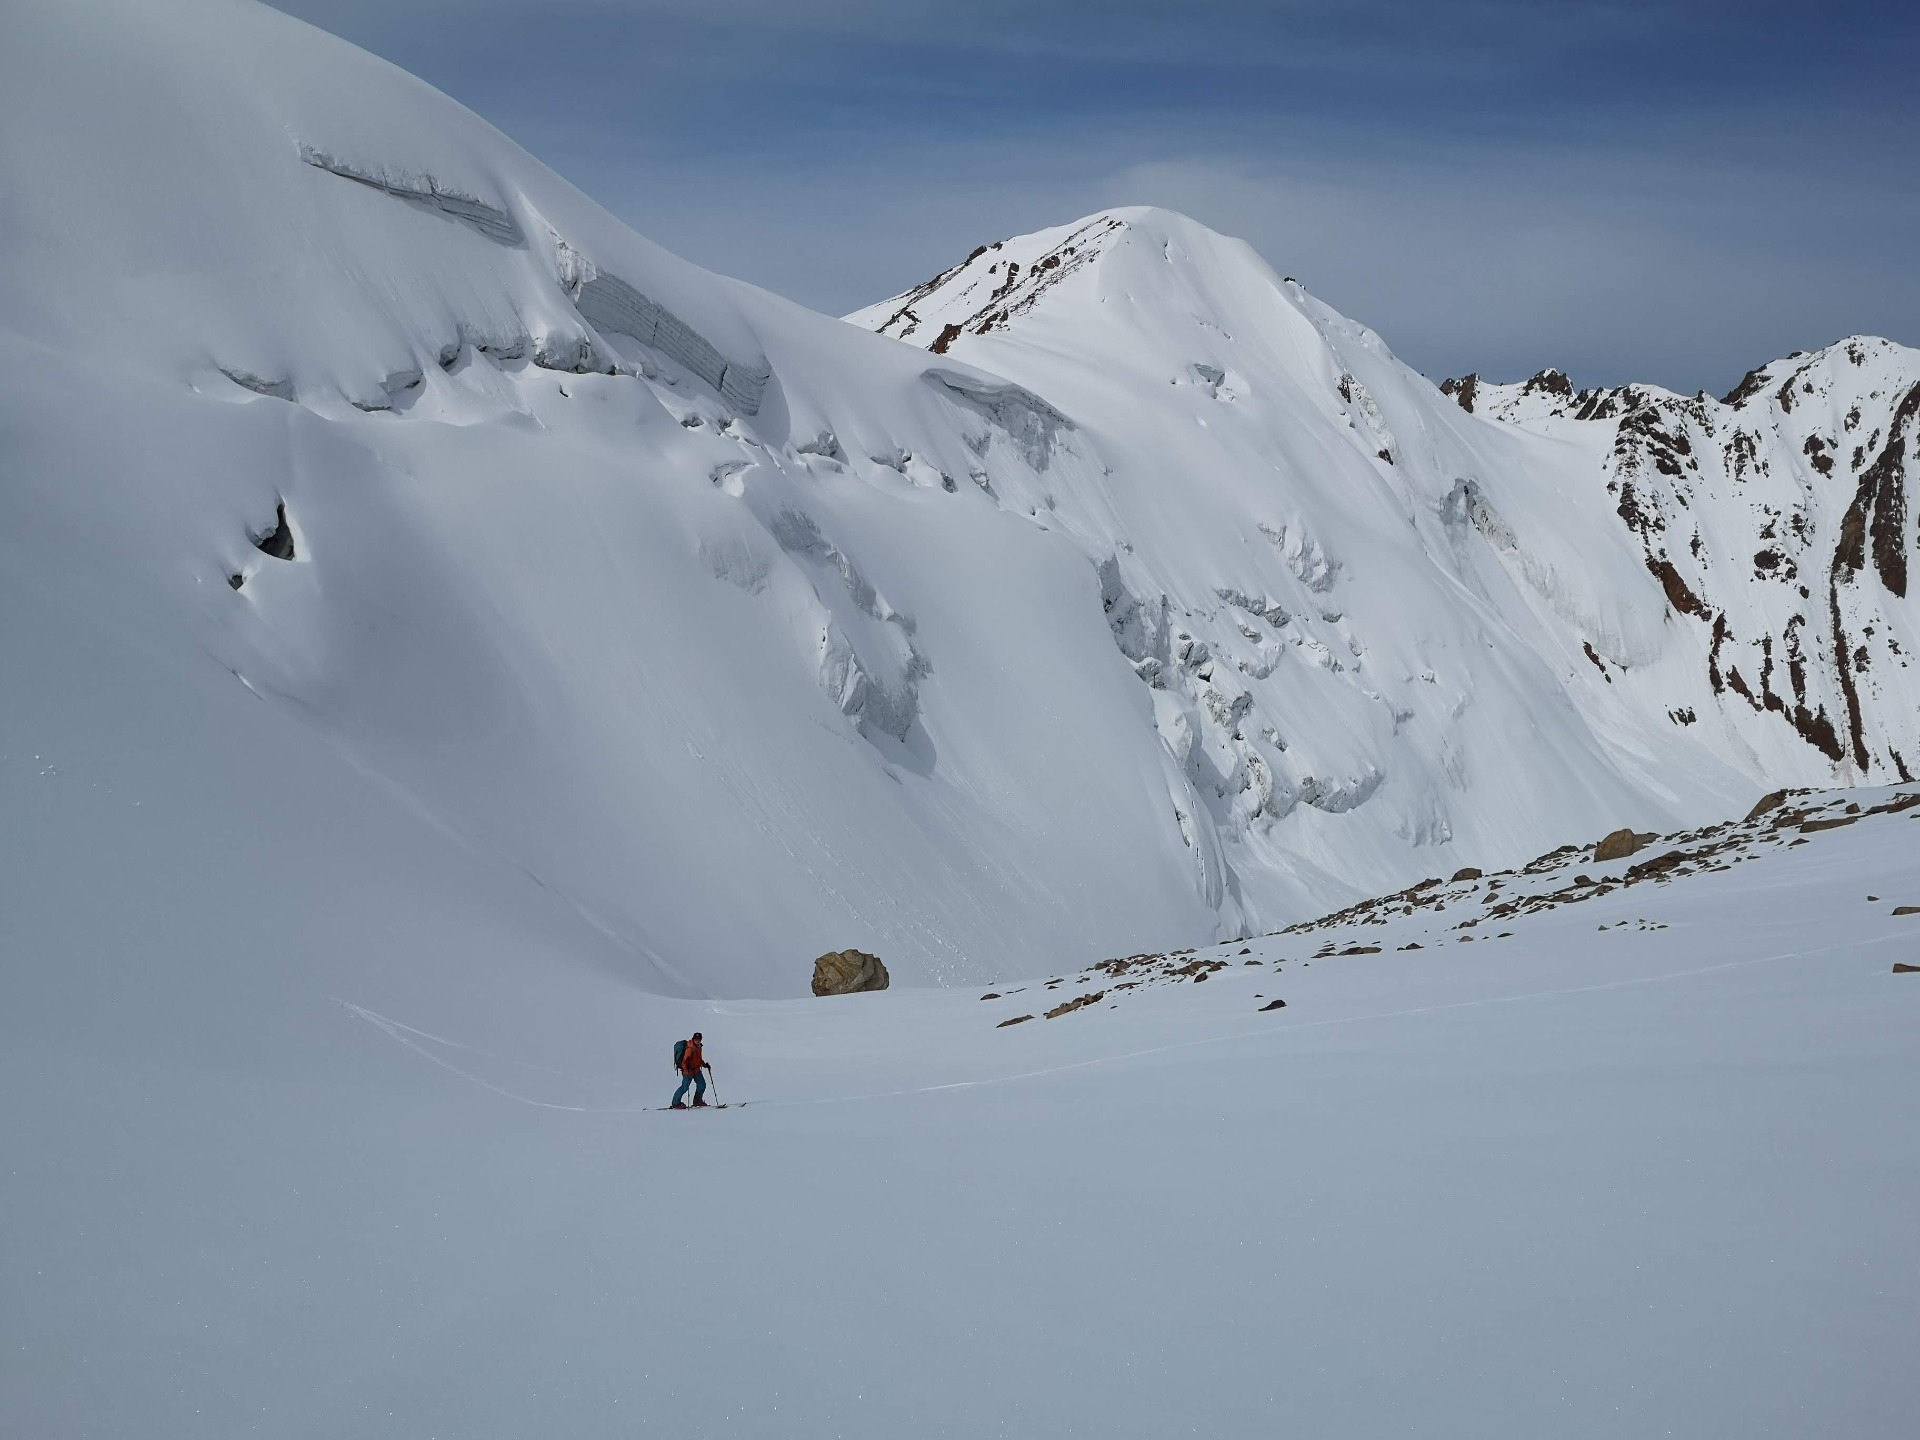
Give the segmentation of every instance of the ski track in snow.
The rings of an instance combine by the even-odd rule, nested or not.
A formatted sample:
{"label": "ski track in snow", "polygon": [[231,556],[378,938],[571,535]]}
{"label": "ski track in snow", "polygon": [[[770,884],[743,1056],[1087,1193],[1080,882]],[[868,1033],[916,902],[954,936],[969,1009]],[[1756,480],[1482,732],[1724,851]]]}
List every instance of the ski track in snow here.
{"label": "ski track in snow", "polygon": [[[784,1100],[765,1098],[750,1101],[757,1110],[855,1103],[1016,1083],[1186,1050],[1299,1031],[1416,1017],[1425,1015],[1656,985],[1794,960],[1803,960],[1896,943],[1912,945],[1909,936],[1892,934],[1808,950],[1790,950],[1771,955],[1645,976],[1309,1021],[1291,1021],[1215,1035],[1192,1038],[1005,1075],[849,1095]],[[577,1106],[544,1101],[521,1095],[465,1070],[422,1046],[413,1037],[558,1076],[564,1073],[427,1033],[348,1001],[337,1000],[344,1009],[407,1048],[486,1091],[535,1108],[585,1114],[628,1114],[659,1110],[661,1106]]]}

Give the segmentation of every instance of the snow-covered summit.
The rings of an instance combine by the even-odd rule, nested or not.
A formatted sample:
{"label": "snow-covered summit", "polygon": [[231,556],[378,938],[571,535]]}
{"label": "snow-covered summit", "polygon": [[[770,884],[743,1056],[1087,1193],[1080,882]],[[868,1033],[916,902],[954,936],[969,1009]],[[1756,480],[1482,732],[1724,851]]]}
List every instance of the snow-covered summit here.
{"label": "snow-covered summit", "polygon": [[1135,206],[1102,211],[1072,223],[976,247],[965,260],[907,292],[847,316],[849,322],[925,346],[934,353],[966,353],[972,338],[1007,333],[1017,320],[1024,335],[1064,309],[1143,299],[1161,310],[1184,303],[1202,313],[1237,310],[1272,279],[1269,267],[1243,242],[1225,237],[1178,213],[1154,207]]}
{"label": "snow-covered summit", "polygon": [[[1236,404],[1239,418],[1274,408],[1309,426],[1337,394],[1348,428],[1428,500],[1468,515],[1616,702],[1633,692],[1653,751],[1673,749],[1660,724],[1691,729],[1705,712],[1692,693],[1704,687],[1712,709],[1731,704],[1730,732],[1713,747],[1738,765],[1784,775],[1815,751],[1844,774],[1897,779],[1908,773],[1916,695],[1905,675],[1915,624],[1905,591],[1904,475],[1920,355],[1880,338],[1858,337],[1758,368],[1722,402],[1643,385],[1581,390],[1556,369],[1504,386],[1470,375],[1434,390],[1388,356],[1378,337],[1328,310],[1239,245],[1162,211],[1115,211],[986,250],[906,295],[851,317],[912,339],[937,320],[949,350],[1058,397],[1070,371],[1120,373],[1154,411],[1145,373],[1178,369],[1183,352],[1201,352],[1189,372]],[[1445,403],[1529,438],[1500,458],[1484,454],[1485,434],[1446,417]],[[1000,253],[1029,266],[1004,305],[978,299]],[[1070,252],[1087,274],[1047,287],[1032,280],[1032,265]],[[1798,576],[1806,549],[1821,551],[1833,582],[1821,598]],[[1657,656],[1696,673],[1649,682],[1648,666]],[[1683,550],[1664,543],[1670,521],[1693,512]],[[1290,491],[1314,488],[1320,472],[1301,475]],[[1835,478],[1840,460],[1857,480]],[[1514,517],[1545,500],[1522,525]]]}
{"label": "snow-covered summit", "polygon": [[1281,278],[1247,243],[1218,233],[1186,216],[1153,206],[1108,209],[1069,224],[975,248],[965,260],[909,291],[845,317],[852,323],[993,369],[1007,351],[1104,352],[1117,364],[1152,355],[1149,364],[1164,365],[1162,352],[1191,353],[1197,369],[1184,377],[1230,395],[1235,382],[1206,356],[1224,360],[1250,349],[1270,370],[1298,368],[1297,379],[1314,378],[1327,328],[1385,354],[1380,337],[1313,300],[1292,277]]}

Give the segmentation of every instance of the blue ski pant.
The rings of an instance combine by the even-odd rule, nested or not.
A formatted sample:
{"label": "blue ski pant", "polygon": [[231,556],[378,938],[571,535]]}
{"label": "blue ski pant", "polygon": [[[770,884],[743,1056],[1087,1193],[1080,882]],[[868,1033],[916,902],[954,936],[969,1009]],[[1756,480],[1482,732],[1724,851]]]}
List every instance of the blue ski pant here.
{"label": "blue ski pant", "polygon": [[684,1076],[673,1098],[673,1104],[681,1104],[684,1100],[689,1086],[695,1087],[695,1101],[703,1100],[707,1086],[704,1074],[698,1073]]}

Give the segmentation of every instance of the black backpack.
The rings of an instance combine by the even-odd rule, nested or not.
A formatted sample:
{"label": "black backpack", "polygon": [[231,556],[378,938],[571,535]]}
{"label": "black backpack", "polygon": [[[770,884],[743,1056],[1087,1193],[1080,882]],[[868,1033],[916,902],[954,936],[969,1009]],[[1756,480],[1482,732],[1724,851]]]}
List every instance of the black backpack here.
{"label": "black backpack", "polygon": [[683,1069],[685,1053],[689,1042],[685,1039],[676,1040],[673,1051],[673,1057],[674,1069],[676,1073],[681,1073]]}

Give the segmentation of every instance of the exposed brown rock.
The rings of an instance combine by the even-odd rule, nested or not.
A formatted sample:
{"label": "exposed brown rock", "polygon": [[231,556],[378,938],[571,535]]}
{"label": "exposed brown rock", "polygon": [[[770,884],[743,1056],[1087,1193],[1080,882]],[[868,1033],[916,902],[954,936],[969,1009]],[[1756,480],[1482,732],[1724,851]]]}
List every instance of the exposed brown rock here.
{"label": "exposed brown rock", "polygon": [[1920,914],[1920,905],[1903,905],[1896,906],[1892,913],[1897,916]]}
{"label": "exposed brown rock", "polygon": [[1626,877],[1630,883],[1666,874],[1676,869],[1688,860],[1700,858],[1683,851],[1673,850],[1635,864],[1627,868]]}
{"label": "exposed brown rock", "polygon": [[1647,567],[1660,582],[1671,606],[1678,612],[1706,618],[1707,608],[1686,583],[1672,563],[1664,557],[1649,556],[1646,561]]}
{"label": "exposed brown rock", "polygon": [[1892,973],[1920,973],[1920,966],[1897,962],[1892,965]]}
{"label": "exposed brown rock", "polygon": [[1786,790],[1777,790],[1762,797],[1747,815],[1746,819],[1749,823],[1783,804],[1786,798]]}
{"label": "exposed brown rock", "polygon": [[816,996],[828,996],[888,989],[890,979],[884,963],[876,956],[852,949],[839,952],[830,952],[816,958],[811,988]]}
{"label": "exposed brown rock", "polygon": [[1475,867],[1462,867],[1451,878],[1451,883],[1480,879],[1483,875],[1483,871]]}
{"label": "exposed brown rock", "polygon": [[1026,1014],[1010,1018],[999,1023],[995,1028],[1004,1028],[1026,1022],[1034,1018],[1032,1014]]}
{"label": "exposed brown rock", "polygon": [[1046,1011],[1045,1018],[1050,1019],[1057,1018],[1076,1010],[1096,1003],[1104,998],[1105,991],[1096,991],[1084,994]]}
{"label": "exposed brown rock", "polygon": [[1286,1006],[1284,999],[1275,999],[1260,1008],[1261,1012],[1276,1010]]}
{"label": "exposed brown rock", "polygon": [[1479,380],[1477,373],[1471,373],[1460,379],[1450,378],[1443,380],[1440,388],[1442,394],[1453,396],[1464,411],[1473,413]]}
{"label": "exposed brown rock", "polygon": [[1593,857],[1598,864],[1630,856],[1643,847],[1648,837],[1637,834],[1629,828],[1623,828],[1610,833],[1596,844]]}

